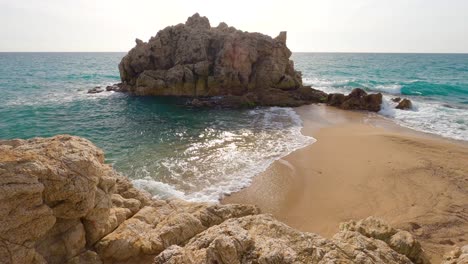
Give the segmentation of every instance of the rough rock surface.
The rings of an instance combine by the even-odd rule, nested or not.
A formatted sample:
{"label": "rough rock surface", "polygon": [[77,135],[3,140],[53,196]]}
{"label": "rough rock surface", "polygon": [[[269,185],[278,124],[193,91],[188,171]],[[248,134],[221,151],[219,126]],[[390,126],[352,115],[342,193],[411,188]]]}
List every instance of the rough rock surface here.
{"label": "rough rock surface", "polygon": [[363,89],[357,88],[352,90],[350,94],[346,96],[343,94],[334,93],[336,94],[329,94],[327,100],[327,104],[333,106],[343,109],[348,110],[364,110],[376,112],[380,111],[382,102],[382,93],[374,94],[367,94]]}
{"label": "rough rock surface", "polygon": [[457,248],[445,256],[444,255],[444,260],[443,264],[468,264],[468,244],[460,248]]}
{"label": "rough rock surface", "polygon": [[[124,200],[134,199],[140,208],[151,201],[144,193],[136,190],[126,178],[119,175],[108,165],[104,164],[104,153],[86,140],[81,138],[68,136],[57,136],[49,139],[39,138],[28,140],[18,140],[0,141],[0,263],[64,263],[84,252],[87,245],[91,247],[93,242],[111,231],[132,214],[129,209],[116,207],[111,200],[112,194],[119,193]],[[113,211],[123,210],[127,213],[113,219]],[[136,194],[130,197],[129,193]]]}
{"label": "rough rock surface", "polygon": [[342,225],[340,232],[331,239],[325,239],[315,234],[300,232],[291,228],[267,215],[260,214],[254,205],[224,205],[188,202],[177,200],[151,200],[146,193],[134,188],[128,179],[119,175],[104,163],[104,154],[86,139],[69,136],[57,136],[50,138],[37,138],[29,140],[0,141],[0,263],[66,263],[70,264],[101,263],[352,263],[428,263],[419,244],[410,233],[394,229],[377,219],[371,218],[356,222],[352,221]]}
{"label": "rough rock surface", "polygon": [[309,103],[320,102],[327,96],[311,88],[303,89],[301,73],[294,69],[294,63],[290,60],[291,52],[286,45],[286,32],[281,32],[275,39],[259,33],[251,33],[239,30],[222,23],[215,27],[211,27],[208,18],[195,14],[184,23],[168,27],[160,31],[146,43],[137,38],[135,47],[128,52],[119,65],[122,89],[138,95],[182,96],[197,97],[231,96],[224,105],[242,104],[293,106]]}
{"label": "rough rock surface", "polygon": [[[154,263],[159,264],[165,263],[169,264],[176,263],[315,263],[412,263],[410,259],[411,254],[405,255],[406,252],[399,253],[383,240],[372,237],[373,233],[360,232],[356,230],[343,229],[330,240],[321,237],[315,234],[300,232],[291,228],[267,215],[255,215],[234,219],[230,219],[219,225],[212,227],[196,236],[183,246],[171,246],[156,257]],[[370,219],[367,229],[372,230],[386,229],[396,231],[379,220]]]}

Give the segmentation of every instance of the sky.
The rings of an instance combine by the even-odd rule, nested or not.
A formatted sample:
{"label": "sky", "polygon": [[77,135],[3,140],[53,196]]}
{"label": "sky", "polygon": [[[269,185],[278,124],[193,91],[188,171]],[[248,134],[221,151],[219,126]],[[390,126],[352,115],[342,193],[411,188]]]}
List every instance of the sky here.
{"label": "sky", "polygon": [[188,17],[197,12],[209,18],[212,26],[216,26],[223,21],[229,25],[245,31],[260,32],[274,37],[281,31],[288,31],[288,47],[295,52],[393,52],[468,53],[468,0],[280,0],[234,0],[228,1],[214,0],[20,0],[0,0],[0,51],[127,51],[135,45],[135,37],[146,41],[160,30],[167,26],[185,22]]}

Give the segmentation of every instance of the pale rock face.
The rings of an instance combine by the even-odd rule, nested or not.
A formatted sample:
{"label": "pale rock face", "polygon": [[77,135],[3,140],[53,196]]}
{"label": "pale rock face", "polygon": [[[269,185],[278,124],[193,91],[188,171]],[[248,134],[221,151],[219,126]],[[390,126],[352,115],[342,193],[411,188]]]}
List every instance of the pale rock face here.
{"label": "pale rock face", "polygon": [[397,230],[391,227],[380,219],[373,217],[369,217],[359,221],[349,221],[340,225],[340,231],[352,231],[357,232],[365,236],[377,239],[385,242],[395,251],[406,256],[415,263],[422,264],[430,263],[427,257],[421,247],[420,243],[414,239],[414,238],[408,231]]}
{"label": "pale rock face", "polygon": [[[282,31],[275,39],[259,33],[251,33],[239,30],[222,23],[217,27],[211,27],[208,18],[195,14],[187,20],[185,24],[168,27],[160,31],[147,42],[136,40],[136,45],[122,60],[119,66],[120,74],[122,81],[129,92],[139,95],[183,96],[194,97],[221,96],[241,96],[252,93],[257,95],[255,103],[259,105],[274,105],[293,104],[297,105],[319,101],[323,94],[314,93],[310,87],[306,90],[298,90],[302,85],[301,73],[294,70],[294,63],[290,60],[291,52],[286,45],[287,33]],[[279,94],[274,101],[263,102],[261,94]]]}
{"label": "pale rock face", "polygon": [[96,246],[97,251],[107,263],[134,263],[139,258],[144,257],[141,261],[153,258],[167,247],[183,243],[211,226],[219,224],[225,220],[230,218],[234,218],[258,213],[258,209],[253,206],[245,205],[218,205],[199,203],[193,203],[176,200],[170,201],[155,201],[151,206],[147,206],[143,208],[135,215],[119,226],[116,230],[99,241]]}
{"label": "pale rock face", "polygon": [[444,256],[444,262],[443,260],[442,264],[468,264],[468,244],[460,248],[458,248],[458,247]]}
{"label": "pale rock face", "polygon": [[[373,218],[341,224],[341,231],[331,239],[326,239],[314,234],[297,231],[267,215],[262,215],[254,205],[224,205],[204,203],[195,203],[178,200],[151,200],[147,193],[136,189],[127,178],[118,175],[109,165],[105,165],[103,152],[84,139],[70,136],[57,136],[50,138],[37,138],[29,140],[0,141],[0,263],[51,263],[84,264],[129,263],[341,263],[427,263],[422,248],[410,233],[392,228],[380,220]],[[462,263],[466,257],[466,250],[462,249],[447,259],[448,263]],[[203,21],[193,21],[203,29],[207,25]],[[204,66],[200,65],[200,73]]]}
{"label": "pale rock face", "polygon": [[44,258],[49,263],[63,263],[67,260],[79,254],[85,246],[86,242],[84,226],[79,219],[75,219],[71,220],[58,218],[56,224],[40,239],[36,243],[36,249]]}
{"label": "pale rock face", "polygon": [[332,240],[325,239],[315,234],[299,232],[277,221],[270,216],[264,215],[256,215],[228,220],[221,224],[208,229],[189,240],[184,246],[171,246],[156,257],[154,263],[159,264],[192,263],[312,263],[412,263],[407,257],[394,251],[383,241],[367,237],[357,232],[351,231],[343,231],[334,236]]}
{"label": "pale rock face", "polygon": [[[58,136],[51,138],[37,138],[29,140],[20,140],[0,141],[0,263],[62,263],[84,252],[87,241],[91,243],[115,229],[119,224],[132,215],[132,210],[136,213],[138,204],[135,200],[140,199],[139,204],[148,203],[149,199],[143,192],[136,191],[129,182],[116,174],[109,165],[104,164],[103,152],[85,139],[68,136]],[[118,190],[122,191],[121,197],[135,192],[133,199],[121,198],[124,205],[132,205],[132,209],[114,207],[111,196]]]}

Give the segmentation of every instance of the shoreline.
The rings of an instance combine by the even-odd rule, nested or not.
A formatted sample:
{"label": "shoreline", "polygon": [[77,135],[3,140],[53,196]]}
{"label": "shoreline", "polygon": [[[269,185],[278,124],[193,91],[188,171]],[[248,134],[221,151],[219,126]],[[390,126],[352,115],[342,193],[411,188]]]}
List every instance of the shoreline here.
{"label": "shoreline", "polygon": [[322,105],[301,106],[295,109],[303,121],[302,134],[314,137],[317,141],[276,161],[264,172],[254,178],[250,186],[221,200],[221,204],[238,203],[258,205],[262,212],[271,214],[279,220],[298,230],[316,233],[328,237],[337,232],[339,223],[353,219],[361,219],[372,215],[383,219],[392,225],[410,231],[422,242],[423,247],[434,262],[440,261],[444,253],[452,249],[453,245],[462,246],[468,239],[468,207],[468,168],[465,164],[468,159],[468,144],[434,135],[409,129],[379,116],[366,113],[345,111]]}

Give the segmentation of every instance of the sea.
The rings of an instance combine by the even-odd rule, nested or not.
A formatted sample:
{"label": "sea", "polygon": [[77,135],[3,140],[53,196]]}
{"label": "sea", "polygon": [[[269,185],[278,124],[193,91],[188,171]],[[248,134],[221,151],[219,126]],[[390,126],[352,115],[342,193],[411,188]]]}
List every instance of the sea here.
{"label": "sea", "polygon": [[[274,161],[298,149],[313,143],[316,139],[301,134],[302,121],[293,109],[274,107],[236,110],[230,109],[197,109],[186,105],[184,99],[141,97],[112,92],[88,94],[86,90],[98,86],[104,87],[119,81],[118,64],[125,53],[0,53],[0,139],[46,137],[58,134],[69,134],[87,138],[106,152],[106,159],[117,171],[131,178],[134,184],[160,198],[174,197],[192,201],[217,201],[225,195],[249,185],[253,177],[263,171]],[[304,84],[329,92],[347,93],[358,87],[370,92],[381,92],[384,96],[383,108],[378,114],[402,126],[456,140],[468,141],[468,54],[378,54],[356,53],[293,53],[296,69],[302,71]],[[407,111],[394,109],[395,104],[390,100],[395,97],[410,98],[413,102],[413,108]]]}

